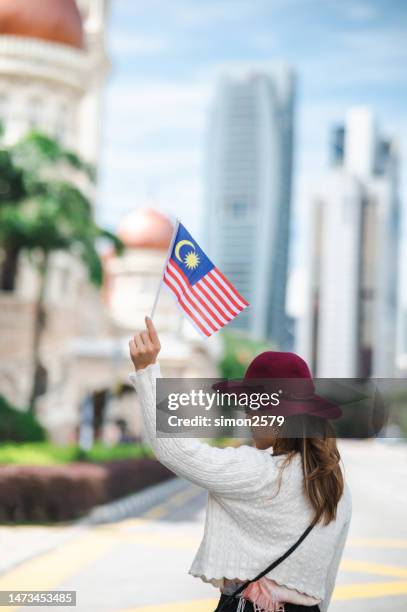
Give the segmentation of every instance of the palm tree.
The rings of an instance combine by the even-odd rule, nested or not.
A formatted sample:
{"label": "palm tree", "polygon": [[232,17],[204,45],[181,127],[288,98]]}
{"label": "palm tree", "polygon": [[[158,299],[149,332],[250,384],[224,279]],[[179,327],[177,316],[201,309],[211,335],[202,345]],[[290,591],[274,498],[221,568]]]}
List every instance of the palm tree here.
{"label": "palm tree", "polygon": [[89,199],[78,186],[78,180],[94,181],[94,170],[72,152],[66,150],[56,141],[38,132],[31,132],[14,146],[0,148],[0,246],[4,252],[0,279],[2,291],[14,290],[18,259],[22,251],[32,254],[38,268],[40,281],[35,307],[32,349],[32,382],[28,408],[33,412],[42,384],[42,367],[40,359],[41,338],[46,325],[45,292],[50,254],[56,251],[68,252],[80,258],[85,264],[90,280],[99,287],[103,279],[103,270],[97,247],[99,238],[108,239],[119,253],[122,248],[121,242],[113,233],[101,228],[95,223]]}

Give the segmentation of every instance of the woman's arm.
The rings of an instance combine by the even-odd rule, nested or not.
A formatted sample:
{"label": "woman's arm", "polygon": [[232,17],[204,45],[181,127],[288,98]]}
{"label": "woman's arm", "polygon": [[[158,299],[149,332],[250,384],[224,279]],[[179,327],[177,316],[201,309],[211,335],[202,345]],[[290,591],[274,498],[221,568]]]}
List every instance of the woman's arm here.
{"label": "woman's arm", "polygon": [[212,447],[196,439],[174,438],[156,438],[156,378],[161,375],[159,366],[156,362],[160,347],[159,339],[151,319],[146,318],[146,331],[135,335],[130,344],[130,354],[137,373],[130,375],[139,397],[147,437],[159,461],[177,474],[219,495],[230,496],[241,496],[242,491],[253,491],[262,484],[258,472],[264,465],[264,458],[263,454],[248,446],[221,449]]}

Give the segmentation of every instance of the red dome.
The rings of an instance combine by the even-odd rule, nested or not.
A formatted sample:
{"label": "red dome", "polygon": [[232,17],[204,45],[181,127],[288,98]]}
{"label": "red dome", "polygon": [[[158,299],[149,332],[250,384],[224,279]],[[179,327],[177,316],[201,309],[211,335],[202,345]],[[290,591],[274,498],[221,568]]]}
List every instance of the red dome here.
{"label": "red dome", "polygon": [[131,213],[123,219],[119,226],[118,233],[120,238],[127,247],[132,248],[168,249],[173,233],[173,225],[169,218],[156,210],[151,208],[137,210]]}
{"label": "red dome", "polygon": [[77,48],[84,48],[84,39],[81,15],[77,6],[75,0],[0,0],[0,35],[9,35],[40,39],[71,46]]}

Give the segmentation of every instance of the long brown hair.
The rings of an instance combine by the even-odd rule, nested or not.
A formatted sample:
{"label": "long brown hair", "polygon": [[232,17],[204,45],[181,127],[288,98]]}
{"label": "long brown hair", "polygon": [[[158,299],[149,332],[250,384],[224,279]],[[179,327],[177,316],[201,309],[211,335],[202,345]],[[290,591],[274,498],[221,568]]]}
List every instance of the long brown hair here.
{"label": "long brown hair", "polygon": [[344,490],[344,480],[340,464],[340,454],[337,446],[334,432],[328,421],[308,415],[299,415],[286,419],[289,423],[288,428],[283,426],[272,442],[274,455],[287,455],[282,465],[282,470],[289,463],[296,453],[301,453],[305,492],[313,508],[315,522],[321,522],[326,525],[336,519],[337,507]]}

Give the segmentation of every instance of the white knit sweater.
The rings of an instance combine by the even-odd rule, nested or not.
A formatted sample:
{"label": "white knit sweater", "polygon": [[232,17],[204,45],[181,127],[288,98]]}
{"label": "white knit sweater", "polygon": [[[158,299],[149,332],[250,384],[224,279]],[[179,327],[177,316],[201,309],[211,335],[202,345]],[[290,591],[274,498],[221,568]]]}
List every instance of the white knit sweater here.
{"label": "white knit sweater", "polygon": [[[245,580],[252,578],[285,552],[298,538],[312,520],[312,509],[304,493],[301,460],[299,456],[295,457],[282,472],[281,486],[278,491],[280,457],[275,457],[269,452],[247,446],[221,449],[212,447],[196,439],[174,438],[156,438],[156,427],[155,381],[161,374],[157,363],[130,375],[139,397],[147,435],[158,460],[177,474],[209,491],[204,535],[190,570],[191,574],[207,581],[224,578]],[[321,612],[326,612],[331,597],[347,534],[351,513],[350,493],[347,486],[338,506],[337,519],[326,526],[318,524],[293,554],[267,576],[280,584],[323,601],[320,605]]]}

